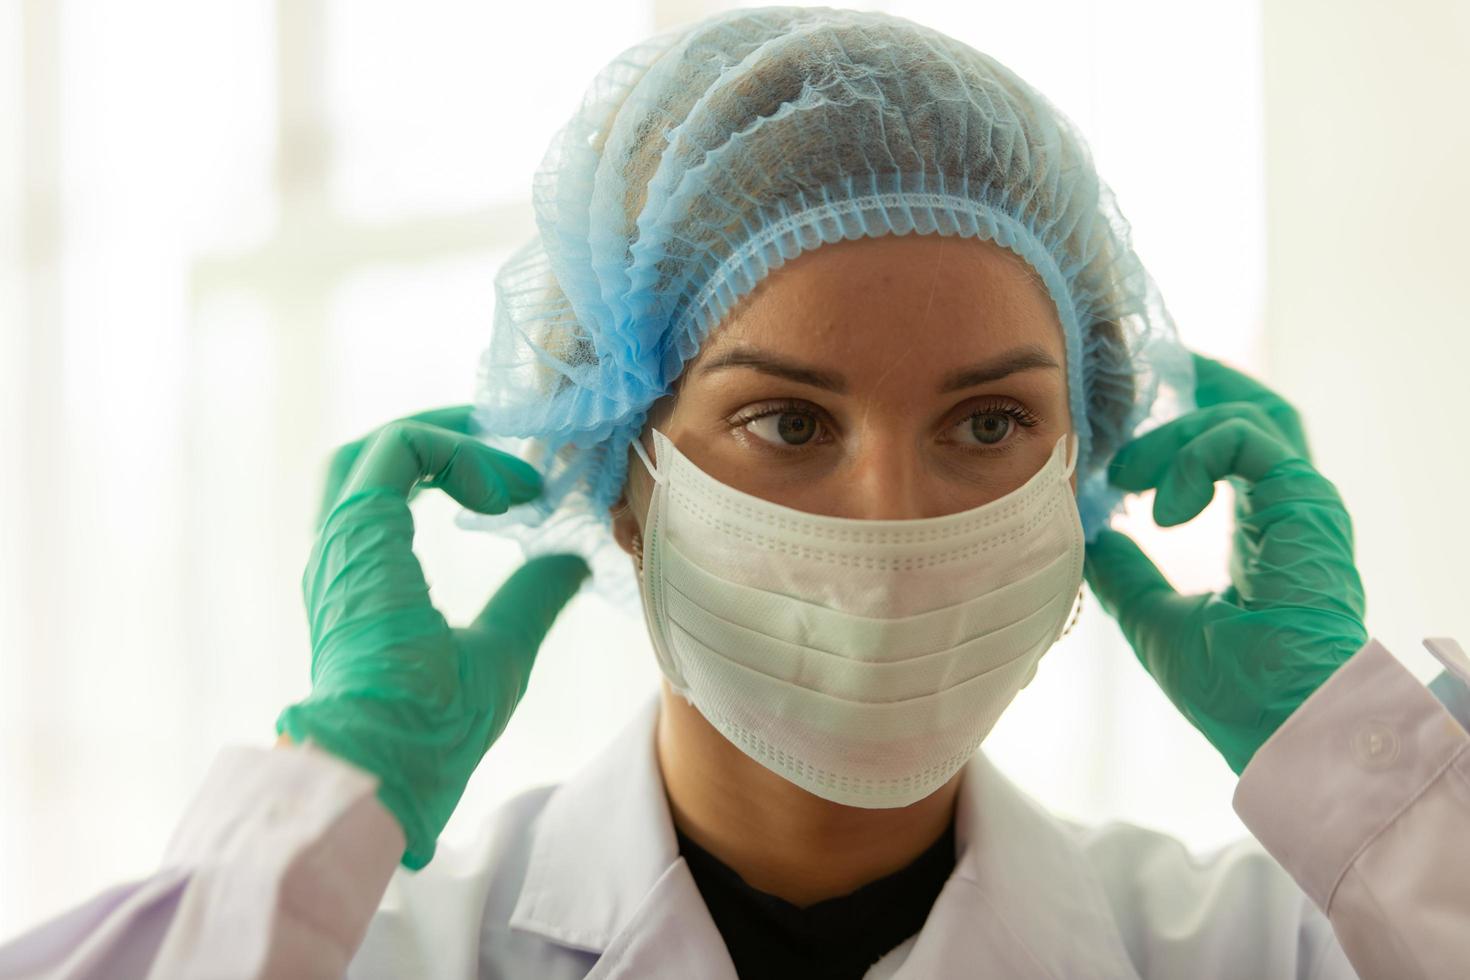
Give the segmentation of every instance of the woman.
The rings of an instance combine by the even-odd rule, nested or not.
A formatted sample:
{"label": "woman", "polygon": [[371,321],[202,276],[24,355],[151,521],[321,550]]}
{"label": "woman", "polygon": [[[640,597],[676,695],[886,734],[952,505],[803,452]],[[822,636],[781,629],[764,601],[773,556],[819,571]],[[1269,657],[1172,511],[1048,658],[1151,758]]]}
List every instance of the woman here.
{"label": "woman", "polygon": [[[1300,977],[1461,976],[1470,960],[1470,857],[1438,842],[1470,828],[1470,736],[1366,631],[1348,514],[1310,460],[1295,413],[1275,395],[1205,358],[1189,358],[1128,243],[1125,227],[1080,141],[1054,108],[998,64],[954,40],[888,15],[778,7],[722,15],[634,49],[609,65],[555,141],[535,187],[540,233],[500,273],[496,333],[472,427],[465,411],[402,420],[344,450],[303,584],[313,637],[313,693],[278,719],[279,750],[223,754],[179,830],[162,871],[109,894],[0,952],[8,976]],[[1200,865],[1169,838],[1124,825],[1089,831],[1052,817],[1016,790],[975,750],[1043,654],[1066,629],[1085,579],[1178,708],[1242,775],[1235,806],[1277,861],[1244,844]],[[576,545],[604,576],[632,576],[664,678],[659,698],[568,784],[511,801],[468,852],[419,867],[523,692],[538,643],[588,572],[580,557],[543,554],[526,564],[466,629],[451,629],[427,601],[406,502],[418,486],[525,527],[533,553]],[[1238,489],[1231,586],[1219,595],[1179,596],[1128,539],[1106,528],[1123,493],[1154,489],[1162,525],[1193,519],[1223,478]],[[486,446],[469,431],[526,439],[523,459]],[[1467,680],[1470,668],[1451,640],[1431,646]],[[1447,702],[1465,695],[1451,673],[1435,683]]]}

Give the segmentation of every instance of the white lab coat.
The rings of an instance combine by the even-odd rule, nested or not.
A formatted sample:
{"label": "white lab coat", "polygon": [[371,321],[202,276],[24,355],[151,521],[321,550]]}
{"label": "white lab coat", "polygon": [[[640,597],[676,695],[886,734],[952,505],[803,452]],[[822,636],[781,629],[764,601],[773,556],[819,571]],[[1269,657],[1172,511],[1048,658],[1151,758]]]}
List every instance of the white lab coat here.
{"label": "white lab coat", "polygon": [[[873,967],[868,977],[1173,978],[1470,978],[1470,734],[1377,641],[1370,641],[1261,748],[1240,780],[1234,806],[1267,850],[1250,839],[1199,860],[1168,836],[1120,823],[1092,829],[1055,818],[1016,788],[979,753],[965,772],[956,809],[958,862],[922,929]],[[0,949],[0,977],[279,977],[430,978],[735,978],[728,955],[676,844],[652,743],[656,705],[651,702],[598,759],[562,787],[531,790],[505,805],[472,848],[441,854],[419,874],[396,868],[403,837],[373,794],[373,778],[317,750],[225,749],[176,833],[161,870],[149,879],[117,888]],[[1435,651],[1469,685],[1470,664],[1451,642]],[[1463,710],[1470,688],[1458,683],[1440,696]]]}

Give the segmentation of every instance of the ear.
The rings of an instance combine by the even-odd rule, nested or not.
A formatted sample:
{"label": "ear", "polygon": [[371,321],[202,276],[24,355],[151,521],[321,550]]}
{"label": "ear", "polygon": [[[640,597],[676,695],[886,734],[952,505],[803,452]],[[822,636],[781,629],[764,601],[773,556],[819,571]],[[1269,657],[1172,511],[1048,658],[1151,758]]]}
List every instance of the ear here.
{"label": "ear", "polygon": [[647,474],[633,450],[628,448],[629,462],[622,492],[609,508],[614,539],[621,549],[636,559],[641,559],[641,549],[635,546],[635,539],[640,538],[643,524],[651,494],[647,485],[649,481]]}
{"label": "ear", "polygon": [[635,512],[635,508],[630,504],[628,489],[625,484],[623,492],[609,508],[614,539],[620,548],[631,556],[636,556],[637,550],[633,544],[635,536],[641,533],[641,522]]}
{"label": "ear", "polygon": [[[627,450],[626,478],[621,493],[609,508],[614,539],[621,549],[641,562],[641,547],[634,547],[635,538],[641,542],[641,533],[653,492],[653,480],[631,444]],[[674,395],[670,394],[659,398],[650,409],[644,430],[636,437],[642,442],[650,429],[666,424],[672,411]],[[652,450],[644,441],[644,446],[651,454]]]}

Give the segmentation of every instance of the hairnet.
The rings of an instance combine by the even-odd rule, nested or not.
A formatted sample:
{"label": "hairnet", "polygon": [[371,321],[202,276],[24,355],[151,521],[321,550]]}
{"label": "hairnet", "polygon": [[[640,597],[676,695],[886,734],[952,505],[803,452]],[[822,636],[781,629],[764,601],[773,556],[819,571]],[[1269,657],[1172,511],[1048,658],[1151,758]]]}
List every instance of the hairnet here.
{"label": "hairnet", "polygon": [[985,238],[1014,251],[1036,271],[1054,301],[1064,334],[1072,425],[1079,437],[1078,505],[1088,540],[1108,521],[1123,496],[1106,482],[1105,463],[1128,438],[1192,407],[1192,367],[1151,279],[1130,246],[1128,228],[1076,128],[1038,92],[993,59],[944,34],[892,15],[827,8],[768,7],[727,12],[634,46],[597,74],[577,111],[554,137],[533,180],[537,234],[499,268],[493,337],[481,360],[474,417],[488,443],[513,449],[542,469],[546,490],[538,502],[497,519],[464,512],[462,524],[502,529],[519,523],[528,551],[572,548],[590,556],[625,481],[629,444],[713,328],[774,267],[823,244],[866,236],[935,234]]}

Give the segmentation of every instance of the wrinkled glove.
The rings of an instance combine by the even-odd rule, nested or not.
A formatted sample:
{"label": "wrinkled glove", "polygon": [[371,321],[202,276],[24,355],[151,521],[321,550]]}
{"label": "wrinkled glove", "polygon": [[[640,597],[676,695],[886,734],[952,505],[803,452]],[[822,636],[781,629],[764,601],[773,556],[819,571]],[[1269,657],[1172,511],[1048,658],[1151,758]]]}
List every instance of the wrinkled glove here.
{"label": "wrinkled glove", "polygon": [[1120,449],[1108,467],[1112,484],[1135,493],[1157,488],[1152,517],[1162,527],[1193,520],[1213,499],[1216,480],[1228,479],[1236,490],[1235,525],[1229,571],[1231,585],[1218,594],[1180,595],[1129,537],[1104,529],[1087,548],[1086,580],[1144,665],[1178,709],[1221,752],[1235,773],[1241,774],[1258,748],[1312,692],[1366,643],[1364,591],[1353,561],[1352,523],[1334,486],[1312,467],[1297,412],[1275,392],[1218,362],[1195,354],[1198,409],[1141,436]]}
{"label": "wrinkled glove", "polygon": [[468,405],[395,421],[337,452],[330,472],[321,525],[302,580],[312,645],[311,694],[282,712],[275,726],[297,743],[311,742],[379,777],[378,796],[402,826],[408,843],[401,863],[413,870],[426,865],[478,762],[503,729],[524,692],[538,647],[561,608],[577,591],[589,569],[577,555],[554,555],[531,560],[513,574],[467,628],[451,628],[430,602],[427,582],[411,547],[414,529],[408,502],[419,487],[438,487],[467,508],[492,515],[537,496],[540,476],[526,463],[485,446],[467,434]]}

